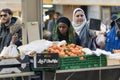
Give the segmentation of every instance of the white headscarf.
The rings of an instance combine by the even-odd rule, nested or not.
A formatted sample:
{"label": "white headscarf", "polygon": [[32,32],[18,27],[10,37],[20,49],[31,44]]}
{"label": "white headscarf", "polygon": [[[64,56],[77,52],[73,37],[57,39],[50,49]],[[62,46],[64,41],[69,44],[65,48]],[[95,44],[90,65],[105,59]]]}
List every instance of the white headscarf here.
{"label": "white headscarf", "polygon": [[[79,34],[86,22],[87,21],[86,18],[84,11],[80,8],[76,8],[73,12],[73,19],[72,24],[77,34],[79,35]],[[83,13],[84,19],[83,23],[81,24],[77,24],[74,19],[74,18],[76,11],[81,11]]]}

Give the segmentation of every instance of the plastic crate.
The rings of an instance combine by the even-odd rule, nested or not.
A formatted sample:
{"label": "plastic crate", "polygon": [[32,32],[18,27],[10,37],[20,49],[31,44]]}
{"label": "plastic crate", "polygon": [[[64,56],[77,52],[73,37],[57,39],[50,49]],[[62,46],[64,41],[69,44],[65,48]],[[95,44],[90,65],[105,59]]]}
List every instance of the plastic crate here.
{"label": "plastic crate", "polygon": [[[60,63],[59,69],[62,70],[72,69],[85,68],[99,67],[106,66],[107,64],[107,60],[105,55],[98,56],[94,55],[86,55],[82,56],[74,56],[64,57],[60,57],[60,61],[59,59]],[[80,60],[80,57],[84,57],[84,60]]]}
{"label": "plastic crate", "polygon": [[[36,71],[34,72],[41,71],[50,71],[61,70],[74,69],[85,68],[100,67],[108,65],[107,64],[107,59],[105,55],[98,56],[94,55],[85,55],[81,56],[75,56],[63,57],[59,57],[59,67],[57,68],[34,68],[33,66],[33,58],[29,59],[32,60],[31,62],[30,60],[30,67],[31,71]],[[80,57],[84,57],[84,60],[80,60]]]}

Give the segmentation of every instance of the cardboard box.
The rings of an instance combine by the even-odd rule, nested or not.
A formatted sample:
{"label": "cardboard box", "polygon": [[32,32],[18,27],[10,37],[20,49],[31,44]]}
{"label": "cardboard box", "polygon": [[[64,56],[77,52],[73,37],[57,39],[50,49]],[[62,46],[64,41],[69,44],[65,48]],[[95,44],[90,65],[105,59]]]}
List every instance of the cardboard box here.
{"label": "cardboard box", "polygon": [[108,66],[115,65],[120,65],[120,60],[116,59],[108,59],[107,57],[107,64]]}

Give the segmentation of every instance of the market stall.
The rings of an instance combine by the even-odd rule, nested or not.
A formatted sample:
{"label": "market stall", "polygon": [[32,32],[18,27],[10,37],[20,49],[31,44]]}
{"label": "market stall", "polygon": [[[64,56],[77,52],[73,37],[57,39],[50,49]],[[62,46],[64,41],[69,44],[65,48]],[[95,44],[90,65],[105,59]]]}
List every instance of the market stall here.
{"label": "market stall", "polygon": [[[99,70],[97,71],[101,72],[101,70],[112,69],[116,69],[120,68],[119,64],[120,64],[119,60],[120,56],[120,54],[113,54],[109,52],[103,51],[105,50],[98,49],[95,51],[91,51],[91,50],[87,48],[83,48],[79,47],[80,54],[79,52],[74,52],[78,54],[79,55],[74,55],[71,53],[73,55],[68,54],[67,50],[70,51],[70,46],[73,46],[73,44],[71,45],[67,45],[67,48],[64,44],[66,43],[64,41],[58,42],[52,42],[41,40],[40,42],[42,43],[38,43],[39,41],[35,41],[35,44],[29,45],[29,51],[25,51],[26,46],[24,46],[24,48],[23,52],[27,52],[27,55],[29,52],[36,51],[38,53],[36,57],[35,55],[32,61],[32,70],[36,72],[43,71],[43,80],[51,79],[52,80],[58,80],[57,74],[65,74],[72,73],[64,80],[68,80],[68,77],[74,76],[74,72],[75,73],[83,71],[92,71]],[[52,53],[56,53],[55,50],[58,49],[61,50],[58,47],[62,45],[64,45],[64,49],[66,49],[62,51],[67,52],[66,55],[64,53],[62,54],[58,52],[59,54],[59,56],[55,57],[55,56],[53,57],[54,54]],[[32,46],[34,45],[37,44],[36,47],[33,48]],[[57,46],[53,45],[57,43]],[[101,74],[102,73],[99,73],[99,77]],[[53,51],[54,52],[49,52],[49,51]],[[39,46],[41,44],[43,46]],[[53,49],[50,48],[52,47]],[[31,46],[31,50],[30,48]],[[54,49],[55,47],[56,49]],[[75,51],[77,51],[76,49]],[[84,55],[83,53],[84,51]],[[85,54],[86,52],[86,56]],[[99,80],[101,80],[100,78]],[[42,54],[39,54],[40,53]]]}
{"label": "market stall", "polygon": [[[43,72],[43,80],[45,80],[49,79],[49,77],[53,80],[57,80],[57,75],[62,73],[66,74],[70,73],[68,77],[64,80],[69,80],[70,77],[75,75],[73,74],[75,73],[85,71],[93,71],[97,70],[99,71],[109,69],[116,69],[120,68],[120,60],[119,62],[120,55],[119,53],[115,54],[110,54],[112,53],[99,49],[95,49],[97,50],[93,51],[87,48],[83,48],[80,46],[73,44],[66,44],[66,42],[64,41],[57,42],[59,41],[53,42],[45,40],[37,40],[27,44],[19,47],[15,49],[19,49],[20,54],[18,55],[21,57],[13,58],[7,56],[7,58],[1,59],[0,62],[1,67],[0,72],[0,78],[14,77],[23,76],[31,76],[36,74],[33,72]],[[62,53],[60,51],[65,52],[66,53]],[[2,57],[4,56],[2,52]],[[46,73],[49,72],[51,73]],[[59,51],[57,50],[61,50]],[[99,74],[101,74],[100,72]]]}

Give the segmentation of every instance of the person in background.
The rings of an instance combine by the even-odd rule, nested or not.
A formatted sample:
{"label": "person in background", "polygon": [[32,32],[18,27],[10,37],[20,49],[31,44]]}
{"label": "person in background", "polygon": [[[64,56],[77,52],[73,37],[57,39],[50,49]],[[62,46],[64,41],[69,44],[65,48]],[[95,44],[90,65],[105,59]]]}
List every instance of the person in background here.
{"label": "person in background", "polygon": [[[119,40],[118,36],[120,35],[117,35],[117,31],[118,33],[120,29],[119,30],[117,23],[116,25],[115,20],[119,19],[118,18],[117,14],[113,14],[111,17],[111,24],[110,22],[111,26],[109,30],[108,32],[107,30],[106,37],[106,43],[105,50],[108,51],[112,52],[114,48],[115,49],[119,49],[120,48],[116,46],[120,46],[118,44]],[[114,44],[111,43],[113,42]],[[110,41],[111,39],[112,41]],[[113,35],[115,36],[112,36]],[[116,39],[115,40],[115,38],[116,38]],[[118,40],[118,41],[117,42],[117,40]],[[115,43],[116,42],[118,43]]]}
{"label": "person in background", "polygon": [[82,43],[81,44],[82,47],[86,47],[92,49],[92,50],[96,49],[93,39],[94,38],[94,34],[89,30],[89,25],[88,25],[86,17],[84,11],[80,8],[76,8],[75,10],[74,8],[73,15],[73,19],[72,24],[75,31],[79,36],[80,39]]}
{"label": "person in background", "polygon": [[117,14],[112,14],[110,21],[110,26],[107,32],[109,32],[111,30],[115,23],[115,21],[118,17]]}
{"label": "person in background", "polygon": [[48,19],[43,23],[45,24],[43,30],[47,30],[48,28],[47,29],[48,25],[48,22],[53,19],[53,18],[55,11],[53,8],[50,8],[49,10],[45,12],[45,16],[48,16],[50,18]]}
{"label": "person in background", "polygon": [[[106,34],[106,41],[105,50],[107,51],[111,51],[109,52],[113,53],[113,50],[120,50],[120,30],[117,24],[116,25],[116,20],[115,18],[114,23],[112,23],[110,31]],[[109,69],[107,70],[103,70],[101,76],[101,80],[119,80],[120,76],[120,69]],[[113,74],[114,72],[114,76]]]}
{"label": "person in background", "polygon": [[68,43],[73,43],[79,45],[80,45],[80,40],[76,33],[75,32],[71,24],[70,20],[66,17],[63,17],[59,18],[55,26],[54,27],[54,32],[53,33],[49,38],[50,41],[60,41],[64,40]]}
{"label": "person in background", "polygon": [[112,14],[110,18],[106,18],[105,24],[107,28],[107,31],[108,33],[111,28],[112,22],[113,22],[114,25],[114,22],[112,21],[116,20],[118,18],[117,14]]}
{"label": "person in background", "polygon": [[119,48],[120,50],[120,30],[118,26],[115,21],[113,21],[111,26],[111,30],[106,34],[106,43],[105,50],[108,51],[113,52],[114,49],[118,50]]}
{"label": "person in background", "polygon": [[53,20],[52,18],[48,23],[48,28],[47,26],[48,30],[48,32],[49,30],[51,34],[53,31],[53,27],[54,29],[55,24],[57,21],[61,16],[62,15],[58,12],[55,12],[53,16]]}
{"label": "person in background", "polygon": [[13,17],[13,12],[8,8],[4,8],[6,9],[2,9],[0,12],[0,21],[1,19],[0,26],[0,53],[1,51],[5,46],[9,46],[11,43],[17,45],[18,46],[22,45],[22,40],[21,42],[22,36],[22,23],[20,19],[16,17]]}

